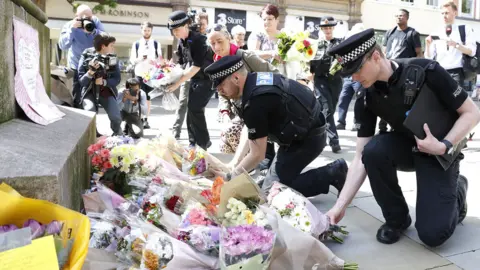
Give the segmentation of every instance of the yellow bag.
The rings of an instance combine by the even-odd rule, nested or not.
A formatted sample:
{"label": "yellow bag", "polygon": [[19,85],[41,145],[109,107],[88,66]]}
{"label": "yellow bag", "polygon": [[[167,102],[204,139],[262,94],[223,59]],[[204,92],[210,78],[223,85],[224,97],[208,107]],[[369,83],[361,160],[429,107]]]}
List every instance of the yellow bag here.
{"label": "yellow bag", "polygon": [[34,219],[43,224],[47,224],[54,220],[65,222],[68,229],[64,231],[69,233],[74,240],[73,246],[71,250],[68,262],[63,269],[66,270],[81,270],[87,255],[90,235],[90,221],[86,216],[74,211],[56,204],[47,201],[22,197],[19,193],[3,182],[0,186],[0,225],[14,224],[21,229],[23,223],[29,219]]}

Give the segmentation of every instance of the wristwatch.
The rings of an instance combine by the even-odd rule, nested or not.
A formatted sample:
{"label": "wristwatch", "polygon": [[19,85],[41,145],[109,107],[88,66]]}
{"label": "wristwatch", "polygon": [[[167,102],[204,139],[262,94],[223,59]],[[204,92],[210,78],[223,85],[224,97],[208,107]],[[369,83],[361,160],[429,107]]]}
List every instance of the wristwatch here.
{"label": "wristwatch", "polygon": [[445,143],[446,149],[444,154],[447,154],[452,155],[454,151],[454,150],[453,146],[451,142],[447,140],[443,140],[441,141],[444,145]]}

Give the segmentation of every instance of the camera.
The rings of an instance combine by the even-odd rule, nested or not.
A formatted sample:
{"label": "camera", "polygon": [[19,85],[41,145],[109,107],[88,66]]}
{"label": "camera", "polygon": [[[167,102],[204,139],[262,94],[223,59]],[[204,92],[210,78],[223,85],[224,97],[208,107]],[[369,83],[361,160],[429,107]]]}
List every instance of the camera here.
{"label": "camera", "polygon": [[88,18],[84,17],[80,19],[78,19],[76,20],[81,22],[81,28],[85,29],[88,32],[93,32],[96,27],[94,23]]}
{"label": "camera", "polygon": [[[187,14],[187,15],[192,23],[191,22],[190,29],[192,31],[200,32],[200,27],[199,22],[196,21],[197,17],[197,11],[193,9],[191,9]],[[202,12],[206,13],[206,9],[204,8],[202,8]]]}
{"label": "camera", "polygon": [[96,66],[89,65],[89,68],[94,71],[98,77],[103,76],[110,68],[111,67],[116,65],[117,63],[117,56],[114,54],[110,54],[104,55],[100,54],[96,54],[91,57],[94,63],[98,63],[100,67],[96,68],[94,67]]}

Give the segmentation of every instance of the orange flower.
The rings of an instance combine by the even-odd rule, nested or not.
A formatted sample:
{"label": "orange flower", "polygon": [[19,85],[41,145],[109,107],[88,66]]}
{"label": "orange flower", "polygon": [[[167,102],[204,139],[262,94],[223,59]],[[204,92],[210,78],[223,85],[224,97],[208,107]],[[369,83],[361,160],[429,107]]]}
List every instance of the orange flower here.
{"label": "orange flower", "polygon": [[220,196],[221,190],[224,184],[224,181],[222,177],[217,177],[214,181],[212,188],[212,195],[213,193],[212,200],[212,204],[214,205],[218,205],[220,202]]}
{"label": "orange flower", "polygon": [[310,56],[314,55],[313,54],[313,49],[311,48],[310,47],[307,51],[307,55]]}

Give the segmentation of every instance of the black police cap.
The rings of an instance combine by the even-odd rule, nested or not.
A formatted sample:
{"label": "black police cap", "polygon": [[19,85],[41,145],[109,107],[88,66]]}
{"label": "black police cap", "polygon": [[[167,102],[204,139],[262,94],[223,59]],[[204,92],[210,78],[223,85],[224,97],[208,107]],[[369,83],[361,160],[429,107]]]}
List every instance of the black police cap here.
{"label": "black police cap", "polygon": [[334,56],[341,66],[340,74],[345,77],[349,76],[358,71],[361,67],[363,60],[364,56],[375,47],[376,43],[375,35],[374,30],[371,28],[351,36],[337,45],[331,48],[328,52],[329,55]]}
{"label": "black police cap", "polygon": [[320,17],[320,22],[319,26],[322,27],[332,27],[337,25],[337,23],[333,17],[330,16]]}
{"label": "black police cap", "polygon": [[181,26],[185,25],[188,21],[190,19],[187,14],[183,11],[173,11],[169,16],[167,26],[169,30],[172,30]]}
{"label": "black police cap", "polygon": [[213,83],[213,87],[216,88],[220,84],[221,84],[223,80],[237,71],[244,66],[244,63],[241,56],[226,56],[217,61],[205,68],[204,73],[209,76],[210,79]]}

